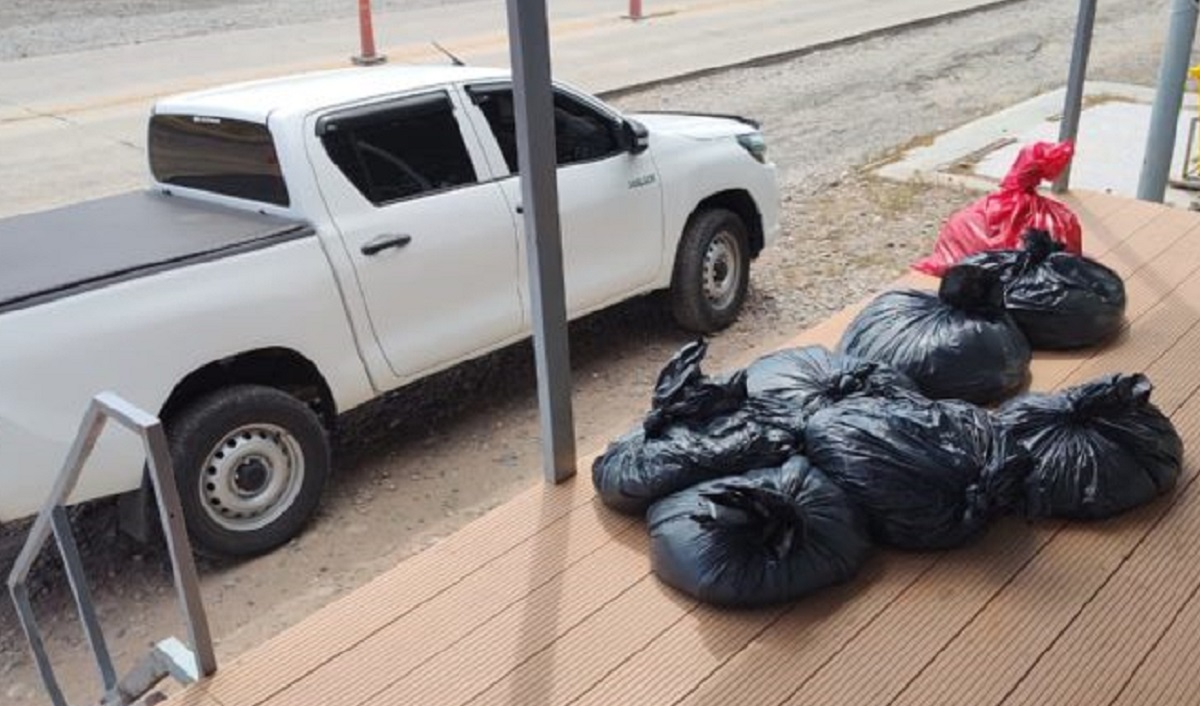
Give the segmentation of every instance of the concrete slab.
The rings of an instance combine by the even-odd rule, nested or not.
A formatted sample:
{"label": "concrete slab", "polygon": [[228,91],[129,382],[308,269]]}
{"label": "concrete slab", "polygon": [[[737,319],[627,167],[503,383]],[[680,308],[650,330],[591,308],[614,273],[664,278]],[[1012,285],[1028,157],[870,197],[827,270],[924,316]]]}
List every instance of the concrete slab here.
{"label": "concrete slab", "polygon": [[[992,190],[1009,170],[1020,148],[1034,141],[1057,141],[1065,91],[1060,88],[935,137],[927,144],[914,148],[877,168],[878,175],[895,180],[920,180],[959,184],[982,190]],[[1087,86],[1071,182],[1073,187],[1135,198],[1149,125],[1154,90],[1148,87],[1092,81]],[[1187,158],[1186,147],[1193,119],[1197,117],[1197,98],[1188,94],[1181,113],[1171,179],[1181,178]],[[1166,203],[1188,207],[1196,192],[1169,187]]]}

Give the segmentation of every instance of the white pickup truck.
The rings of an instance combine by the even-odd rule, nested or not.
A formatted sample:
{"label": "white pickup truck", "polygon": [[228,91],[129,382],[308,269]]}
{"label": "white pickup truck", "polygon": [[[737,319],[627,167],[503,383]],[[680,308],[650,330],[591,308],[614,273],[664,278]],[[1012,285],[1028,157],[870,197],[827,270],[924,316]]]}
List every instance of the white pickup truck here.
{"label": "white pickup truck", "polygon": [[[412,381],[531,335],[510,77],[503,71],[460,67],[390,67],[326,72],[229,86],[160,100],[148,122],[150,189],[0,221],[0,523],[31,515],[44,502],[91,396],[110,389],[164,419],[190,536],[207,553],[245,555],[268,551],[296,534],[315,509],[330,469],[329,429],[339,414]],[[576,317],[643,293],[666,288],[677,322],[700,333],[718,330],[733,322],[745,297],[750,261],[775,238],[779,227],[776,176],[755,123],[746,119],[679,114],[623,114],[568,86],[557,86],[554,101],[562,237],[569,316]],[[129,435],[104,434],[77,488],[75,502],[120,493],[133,508],[145,507],[146,489],[140,444]]]}

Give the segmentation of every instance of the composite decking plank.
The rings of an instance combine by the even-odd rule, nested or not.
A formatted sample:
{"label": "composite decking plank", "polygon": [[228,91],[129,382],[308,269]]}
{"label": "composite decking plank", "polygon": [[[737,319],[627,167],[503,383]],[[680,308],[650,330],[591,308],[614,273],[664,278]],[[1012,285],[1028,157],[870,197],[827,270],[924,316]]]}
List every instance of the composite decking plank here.
{"label": "composite decking plank", "polygon": [[1113,706],[1146,706],[1152,704],[1190,705],[1200,703],[1200,679],[1196,679],[1197,656],[1200,652],[1200,594],[1193,593],[1184,608],[1174,619],[1170,627],[1142,662],[1137,665],[1135,672],[1112,702]]}
{"label": "composite decking plank", "polygon": [[938,557],[936,564],[857,636],[832,660],[800,684],[784,703],[790,705],[810,704],[869,705],[885,704],[903,689],[910,679],[1022,570],[1031,558],[1053,538],[1055,532],[1047,528],[1028,529],[1020,522],[1009,520],[992,529],[983,539],[964,550],[944,553]]}
{"label": "composite decking plank", "polygon": [[1115,198],[1109,194],[1097,191],[1083,190],[1075,190],[1062,195],[1057,195],[1053,197],[1069,206],[1080,220],[1086,236],[1087,229],[1103,223],[1104,219],[1129,206],[1131,199]]}
{"label": "composite decking plank", "polygon": [[1128,277],[1133,271],[1154,258],[1169,247],[1197,223],[1197,215],[1192,212],[1169,209],[1164,209],[1140,226],[1119,243],[1101,253],[1106,265],[1123,277]]}
{"label": "composite decking plank", "polygon": [[609,706],[613,704],[671,704],[693,690],[702,679],[742,649],[752,639],[781,616],[785,609],[777,608],[752,612],[730,611],[701,605],[671,627],[660,637],[644,648],[628,655],[618,666],[606,673],[602,679],[592,684],[575,699],[554,702],[583,706]]}
{"label": "composite decking plank", "polygon": [[632,520],[592,505],[580,507],[542,532],[376,633],[370,641],[340,655],[296,681],[271,699],[272,706],[308,706],[315,703],[361,704],[470,634],[472,630],[516,603],[626,532],[642,530]]}
{"label": "composite decking plank", "polygon": [[591,503],[594,495],[590,482],[573,481],[555,486],[535,486],[451,535],[429,551],[419,553],[234,660],[205,682],[205,690],[227,706],[256,706],[316,668],[360,644],[387,625],[507,553],[581,505]]}
{"label": "composite decking plank", "polygon": [[[1200,390],[1200,381],[1196,380],[1195,371],[1200,361],[1200,324],[1188,330],[1177,342],[1172,350],[1152,363],[1143,371],[1155,386],[1150,400],[1169,415],[1184,405]],[[1176,381],[1171,384],[1163,384],[1168,381]]]}
{"label": "composite decking plank", "polygon": [[170,697],[170,702],[171,706],[224,706],[201,688],[188,688]]}
{"label": "composite decking plank", "polygon": [[[470,702],[470,706],[501,706],[507,704],[565,704],[573,702],[633,656],[649,649],[666,658],[658,671],[641,684],[639,700],[645,703],[657,702],[656,696],[688,677],[693,669],[711,659],[710,649],[720,653],[738,649],[746,634],[770,620],[775,613],[771,611],[755,611],[734,617],[727,613],[721,617],[715,610],[696,606],[682,595],[663,585],[648,573],[638,587],[651,596],[649,600],[633,591],[610,604],[560,639],[550,648],[539,653],[508,674]],[[708,639],[701,645],[671,638],[681,632],[675,628],[688,625],[702,629]],[[692,608],[684,613],[667,612],[655,607],[659,594],[673,594],[672,599]],[[660,644],[677,649],[668,653],[658,648]]]}
{"label": "composite decking plank", "polygon": [[[1147,528],[1139,545],[1118,567],[1096,595],[1084,605],[1082,610],[1003,703],[1017,705],[1052,703],[1087,705],[1108,703],[1114,700],[1140,661],[1168,629],[1175,616],[1200,585],[1200,542],[1194,541],[1200,532],[1200,506],[1194,482],[1198,460],[1197,451],[1188,455],[1185,484],[1161,509],[1158,521]],[[1185,445],[1195,449],[1200,439],[1200,400],[1180,412]]]}
{"label": "composite decking plank", "polygon": [[443,651],[365,703],[378,704],[412,703],[424,706],[465,703],[481,694],[497,682],[609,605],[635,589],[646,611],[645,619],[676,621],[696,605],[654,581],[648,581],[648,541],[644,532],[633,532],[621,542],[611,542],[530,594],[525,600],[512,606],[481,625],[449,649]]}
{"label": "composite decking plank", "polygon": [[[767,706],[781,703],[800,685],[843,651],[854,638],[870,625],[936,564],[935,557],[913,554],[884,553],[871,559],[858,577],[845,586],[827,589],[801,600],[738,653],[712,671],[677,703],[688,706],[721,706],[740,703]],[[606,687],[607,693],[626,693],[629,689],[629,684],[611,684]],[[613,700],[608,703],[629,703]]]}
{"label": "composite decking plank", "polygon": [[1127,239],[1164,210],[1163,206],[1135,200],[1119,200],[1119,205],[1112,211],[1097,219],[1088,218],[1083,235],[1085,253],[1087,252],[1089,242],[1096,240],[1115,240],[1122,241]]}

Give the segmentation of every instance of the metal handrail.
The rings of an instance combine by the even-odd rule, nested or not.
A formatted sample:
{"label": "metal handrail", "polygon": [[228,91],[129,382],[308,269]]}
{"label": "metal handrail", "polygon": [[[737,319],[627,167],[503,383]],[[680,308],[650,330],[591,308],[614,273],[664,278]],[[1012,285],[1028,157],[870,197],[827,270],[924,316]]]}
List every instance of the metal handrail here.
{"label": "metal handrail", "polygon": [[[101,704],[122,705],[132,703],[168,675],[187,683],[216,672],[216,661],[206,615],[200,595],[198,577],[186,530],[162,421],[108,391],[94,397],[87,408],[74,441],[50,495],[33,524],[7,582],[20,621],[47,692],[55,706],[68,706],[52,667],[33,610],[25,582],[34,562],[52,531],[63,560],[81,621],[104,687]],[[118,680],[95,609],[65,506],[108,419],[141,436],[172,565],[175,585],[188,633],[188,646],[172,638],[160,642],[128,675]]]}

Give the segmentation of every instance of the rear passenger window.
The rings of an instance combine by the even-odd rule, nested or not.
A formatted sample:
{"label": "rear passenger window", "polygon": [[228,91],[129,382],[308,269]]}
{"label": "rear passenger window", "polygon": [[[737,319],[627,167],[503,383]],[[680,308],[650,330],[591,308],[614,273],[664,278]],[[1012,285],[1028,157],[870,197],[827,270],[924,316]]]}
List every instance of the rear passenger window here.
{"label": "rear passenger window", "polygon": [[355,109],[327,116],[318,121],[318,132],[329,156],[350,182],[373,204],[378,205],[476,183],[477,177],[461,135],[451,102],[445,93],[437,93],[364,109]]}

